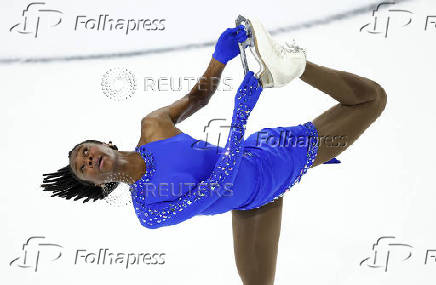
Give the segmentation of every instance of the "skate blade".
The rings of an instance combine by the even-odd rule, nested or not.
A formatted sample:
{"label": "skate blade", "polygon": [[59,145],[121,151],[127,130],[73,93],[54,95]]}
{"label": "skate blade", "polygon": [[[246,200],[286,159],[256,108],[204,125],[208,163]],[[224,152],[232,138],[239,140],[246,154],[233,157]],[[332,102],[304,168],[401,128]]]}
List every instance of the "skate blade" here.
{"label": "skate blade", "polygon": [[247,40],[240,44],[240,54],[245,73],[247,73],[249,69],[245,53],[245,48],[248,47],[253,56],[260,67],[260,70],[255,73],[255,77],[259,80],[263,88],[271,88],[275,87],[272,75],[265,63],[262,59],[259,52],[257,41],[256,37],[255,32],[251,24],[250,20],[240,15],[239,15],[235,22],[237,26],[243,25],[246,31],[247,35]]}

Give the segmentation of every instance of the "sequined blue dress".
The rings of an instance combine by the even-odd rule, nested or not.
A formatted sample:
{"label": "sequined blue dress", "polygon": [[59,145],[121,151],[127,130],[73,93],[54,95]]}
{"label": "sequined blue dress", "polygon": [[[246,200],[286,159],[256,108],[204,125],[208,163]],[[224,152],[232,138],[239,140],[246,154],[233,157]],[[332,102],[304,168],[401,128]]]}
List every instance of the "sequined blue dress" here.
{"label": "sequined blue dress", "polygon": [[[265,128],[252,134],[244,141],[245,125],[253,106],[241,100],[235,104],[232,121],[226,146],[220,147],[202,140],[198,140],[185,133],[181,133],[170,138],[151,142],[135,148],[136,152],[140,153],[146,164],[146,172],[141,179],[130,185],[133,207],[142,226],[152,229],[178,224],[197,215],[211,215],[223,213],[234,209],[246,210],[260,207],[280,197],[291,187],[301,179],[316,158],[318,133],[314,125],[310,122],[290,127]],[[326,163],[339,163],[335,158]],[[241,91],[240,97],[248,96]]]}

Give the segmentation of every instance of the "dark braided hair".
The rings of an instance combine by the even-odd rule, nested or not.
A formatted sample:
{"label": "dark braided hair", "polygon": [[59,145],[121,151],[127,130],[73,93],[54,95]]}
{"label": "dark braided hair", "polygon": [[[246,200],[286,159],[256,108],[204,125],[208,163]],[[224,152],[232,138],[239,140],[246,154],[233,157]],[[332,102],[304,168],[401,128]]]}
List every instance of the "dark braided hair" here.
{"label": "dark braided hair", "polygon": [[[52,191],[53,193],[50,197],[56,197],[54,196],[62,197],[69,200],[74,197],[75,202],[76,201],[84,197],[83,203],[87,202],[92,199],[94,203],[97,200],[105,198],[110,193],[119,185],[119,182],[109,182],[104,184],[104,187],[97,186],[89,181],[79,179],[74,173],[70,165],[68,165],[60,169],[56,172],[47,174],[43,174],[43,184],[40,184],[44,191]],[[68,157],[71,158],[72,151],[82,144],[88,143],[104,144],[100,141],[94,140],[86,140],[73,147],[73,149],[69,152]],[[118,150],[117,145],[109,145],[113,150]]]}

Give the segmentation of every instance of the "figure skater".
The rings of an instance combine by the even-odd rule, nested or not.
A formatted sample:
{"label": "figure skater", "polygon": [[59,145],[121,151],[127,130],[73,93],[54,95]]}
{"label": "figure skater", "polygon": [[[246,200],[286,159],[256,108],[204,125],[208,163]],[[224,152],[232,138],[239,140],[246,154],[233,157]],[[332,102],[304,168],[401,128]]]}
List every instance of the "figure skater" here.
{"label": "figure skater", "polygon": [[[43,191],[53,191],[52,196],[85,201],[104,199],[121,183],[129,184],[135,213],[141,225],[150,229],[176,225],[197,215],[212,215],[232,211],[235,256],[239,274],[244,284],[273,284],[280,227],[283,194],[299,181],[309,168],[325,163],[337,162],[336,157],[357,139],[380,115],[386,104],[386,93],[380,85],[367,78],[317,65],[306,60],[306,52],[293,44],[281,45],[274,41],[259,23],[252,21],[252,41],[263,68],[260,73],[247,72],[236,93],[229,133],[225,147],[218,147],[192,137],[174,126],[208,104],[217,87],[216,82],[228,62],[240,53],[238,43],[247,42],[247,31],[243,25],[225,30],[219,38],[207,70],[189,94],[169,105],[153,111],[141,120],[141,135],[134,151],[119,151],[115,145],[94,140],[88,140],[78,144],[68,154],[70,164],[54,173],[44,174]],[[334,98],[339,103],[309,122],[295,126],[264,128],[244,139],[245,127],[250,114],[264,88],[283,86],[297,77]]]}

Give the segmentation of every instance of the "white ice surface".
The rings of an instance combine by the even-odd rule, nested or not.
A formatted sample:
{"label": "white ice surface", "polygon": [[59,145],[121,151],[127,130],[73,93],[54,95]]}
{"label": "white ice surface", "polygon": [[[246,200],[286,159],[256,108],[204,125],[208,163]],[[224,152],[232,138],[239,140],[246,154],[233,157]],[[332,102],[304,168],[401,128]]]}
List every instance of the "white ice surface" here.
{"label": "white ice surface", "polygon": [[[149,112],[172,102],[187,92],[144,92],[141,78],[165,76],[199,77],[206,68],[213,49],[203,48],[184,51],[121,59],[30,64],[0,65],[2,109],[0,123],[3,134],[0,142],[2,187],[0,193],[0,218],[3,235],[0,245],[0,276],[2,284],[168,284],[240,284],[233,254],[231,212],[214,216],[198,216],[177,226],[151,230],[141,227],[132,207],[114,208],[104,204],[84,204],[51,197],[41,190],[42,173],[52,172],[68,164],[67,151],[84,139],[112,140],[121,150],[133,150],[139,139],[141,118]],[[435,114],[435,67],[436,28],[424,30],[426,15],[436,15],[436,1],[422,0],[398,4],[396,8],[413,11],[413,21],[408,27],[399,27],[400,18],[392,19],[389,38],[358,31],[361,26],[371,21],[371,11],[349,19],[277,36],[281,40],[291,37],[308,50],[308,59],[317,64],[354,73],[375,80],[387,91],[388,102],[384,113],[352,146],[338,157],[343,164],[324,165],[311,169],[285,197],[275,284],[389,285],[434,284],[436,280],[436,261],[424,263],[426,249],[436,249],[435,207],[436,201],[434,136]],[[150,10],[171,19],[171,30],[152,41],[147,36],[136,36],[124,42],[117,36],[82,35],[63,38],[44,34],[48,38],[26,39],[8,31],[10,26],[19,21],[19,13],[26,3],[22,1],[7,1],[1,4],[1,58],[30,57],[111,52],[215,40],[223,29],[232,25],[237,13],[257,14],[269,29],[319,18],[373,1],[338,1],[276,1],[270,6],[265,1],[253,4],[227,2],[195,4],[169,4],[152,0]],[[298,80],[283,88],[264,91],[247,125],[247,135],[263,127],[290,126],[311,120],[336,103],[331,97]],[[101,248],[108,248],[113,252],[166,252],[164,265],[132,265],[127,269],[121,265],[73,264],[77,248],[96,252]],[[57,261],[42,260],[38,272],[8,265],[13,259],[23,254],[21,248],[27,237],[45,235],[46,241],[63,245],[63,256]],[[207,106],[177,127],[199,139],[204,139],[203,126],[212,118],[230,118],[235,91],[218,91]],[[138,80],[138,89],[134,97],[124,102],[111,101],[101,93],[101,77],[108,69],[116,66],[129,68]],[[392,251],[388,273],[358,263],[373,255],[372,246],[380,236],[396,236],[396,242],[413,245],[413,257],[401,263],[402,251]],[[59,5],[68,15],[110,12],[128,15],[140,14],[135,1],[103,2],[90,6],[85,1],[73,2],[62,1]],[[223,75],[230,78],[234,90],[243,77],[240,62],[237,58],[229,63]],[[141,9],[148,11],[149,7],[142,3]],[[237,5],[228,11],[225,5]]]}

